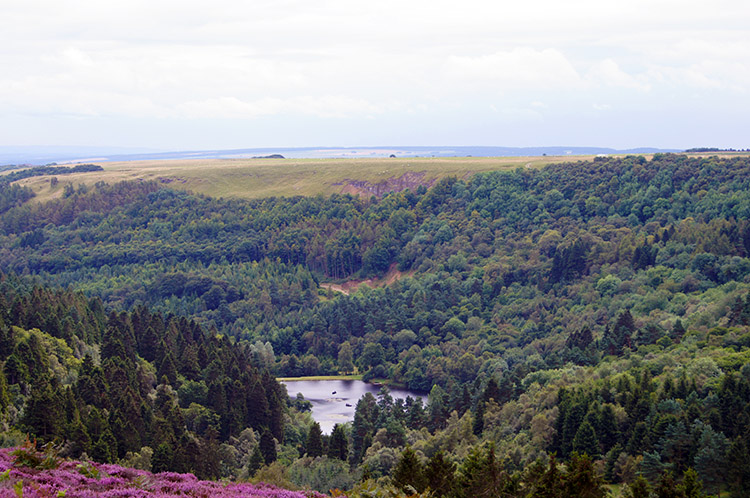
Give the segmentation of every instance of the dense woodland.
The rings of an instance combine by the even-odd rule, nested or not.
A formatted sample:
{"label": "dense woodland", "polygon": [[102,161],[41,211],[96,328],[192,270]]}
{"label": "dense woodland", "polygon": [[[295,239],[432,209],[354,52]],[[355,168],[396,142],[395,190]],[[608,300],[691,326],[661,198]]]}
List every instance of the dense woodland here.
{"label": "dense woodland", "polygon": [[[688,496],[731,491],[735,497],[750,494],[750,159],[657,154],[652,160],[631,156],[440,180],[435,186],[365,200],[346,195],[245,200],[207,198],[145,182],[66,188],[58,200],[30,203],[31,191],[6,182],[0,186],[0,268],[3,272],[0,317],[1,397],[8,445],[25,432],[61,444],[70,456],[195,473],[202,477],[263,478],[289,486],[350,489],[353,495],[392,490],[441,496],[568,496],[570,489],[591,489],[589,496],[603,496],[602,483],[621,484],[634,496]],[[386,391],[360,400],[354,421],[322,436],[301,398],[289,400],[272,376],[354,373],[429,392],[428,400],[394,401]],[[389,286],[345,295],[321,289],[320,284],[382,276],[389,271],[402,277]]]}

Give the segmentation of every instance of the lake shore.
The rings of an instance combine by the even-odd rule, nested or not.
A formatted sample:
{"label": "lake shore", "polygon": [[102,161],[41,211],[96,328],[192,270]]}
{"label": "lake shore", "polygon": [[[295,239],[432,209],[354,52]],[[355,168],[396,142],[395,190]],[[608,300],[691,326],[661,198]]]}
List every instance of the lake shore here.
{"label": "lake shore", "polygon": [[284,377],[277,377],[276,380],[280,382],[299,381],[316,381],[339,380],[362,380],[363,376],[358,374],[356,375],[339,375],[317,376]]}

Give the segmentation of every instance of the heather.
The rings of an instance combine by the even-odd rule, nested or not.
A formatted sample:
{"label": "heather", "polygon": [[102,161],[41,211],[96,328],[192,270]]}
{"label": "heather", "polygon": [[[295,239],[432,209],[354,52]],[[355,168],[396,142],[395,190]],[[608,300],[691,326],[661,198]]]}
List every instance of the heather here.
{"label": "heather", "polygon": [[234,483],[199,480],[194,475],[170,472],[153,473],[112,464],[66,460],[55,461],[54,468],[32,468],[17,464],[18,457],[14,453],[36,453],[32,447],[20,448],[8,448],[0,450],[0,497],[46,498],[51,497],[82,498],[136,498],[143,497],[168,498],[176,497],[249,498],[306,498],[323,497],[320,493],[291,491],[264,484]]}

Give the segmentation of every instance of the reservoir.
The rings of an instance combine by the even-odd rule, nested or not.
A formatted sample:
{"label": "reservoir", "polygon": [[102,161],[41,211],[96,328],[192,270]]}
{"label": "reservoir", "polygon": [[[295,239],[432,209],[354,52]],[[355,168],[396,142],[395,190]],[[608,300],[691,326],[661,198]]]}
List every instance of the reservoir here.
{"label": "reservoir", "polygon": [[[334,425],[338,423],[344,423],[353,420],[357,402],[368,392],[372,393],[376,398],[382,386],[370,384],[359,380],[297,380],[293,381],[281,381],[287,388],[288,393],[291,398],[295,398],[297,393],[302,393],[305,399],[312,403],[312,418],[320,424],[323,433],[330,434]],[[390,395],[395,399],[404,399],[408,396],[421,399],[426,406],[427,394],[389,387]]]}

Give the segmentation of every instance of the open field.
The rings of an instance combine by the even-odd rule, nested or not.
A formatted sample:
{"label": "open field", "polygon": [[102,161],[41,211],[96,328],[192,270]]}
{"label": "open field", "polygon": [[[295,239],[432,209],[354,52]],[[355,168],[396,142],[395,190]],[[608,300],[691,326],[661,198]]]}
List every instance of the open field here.
{"label": "open field", "polygon": [[582,160],[592,160],[594,156],[546,156],[542,157],[513,157],[491,158],[484,157],[442,158],[292,159],[239,159],[171,160],[117,162],[97,162],[105,171],[70,175],[60,175],[58,184],[52,189],[49,176],[33,177],[18,182],[35,190],[38,202],[61,196],[65,183],[92,185],[100,181],[111,183],[127,180],[156,180],[172,188],[187,190],[215,197],[259,198],[273,196],[286,196],[343,193],[364,193],[348,184],[348,180],[364,181],[372,185],[397,180],[405,175],[418,178],[419,183],[429,184],[445,176],[466,177],[479,172],[514,169],[519,167],[536,168],[552,163]]}

